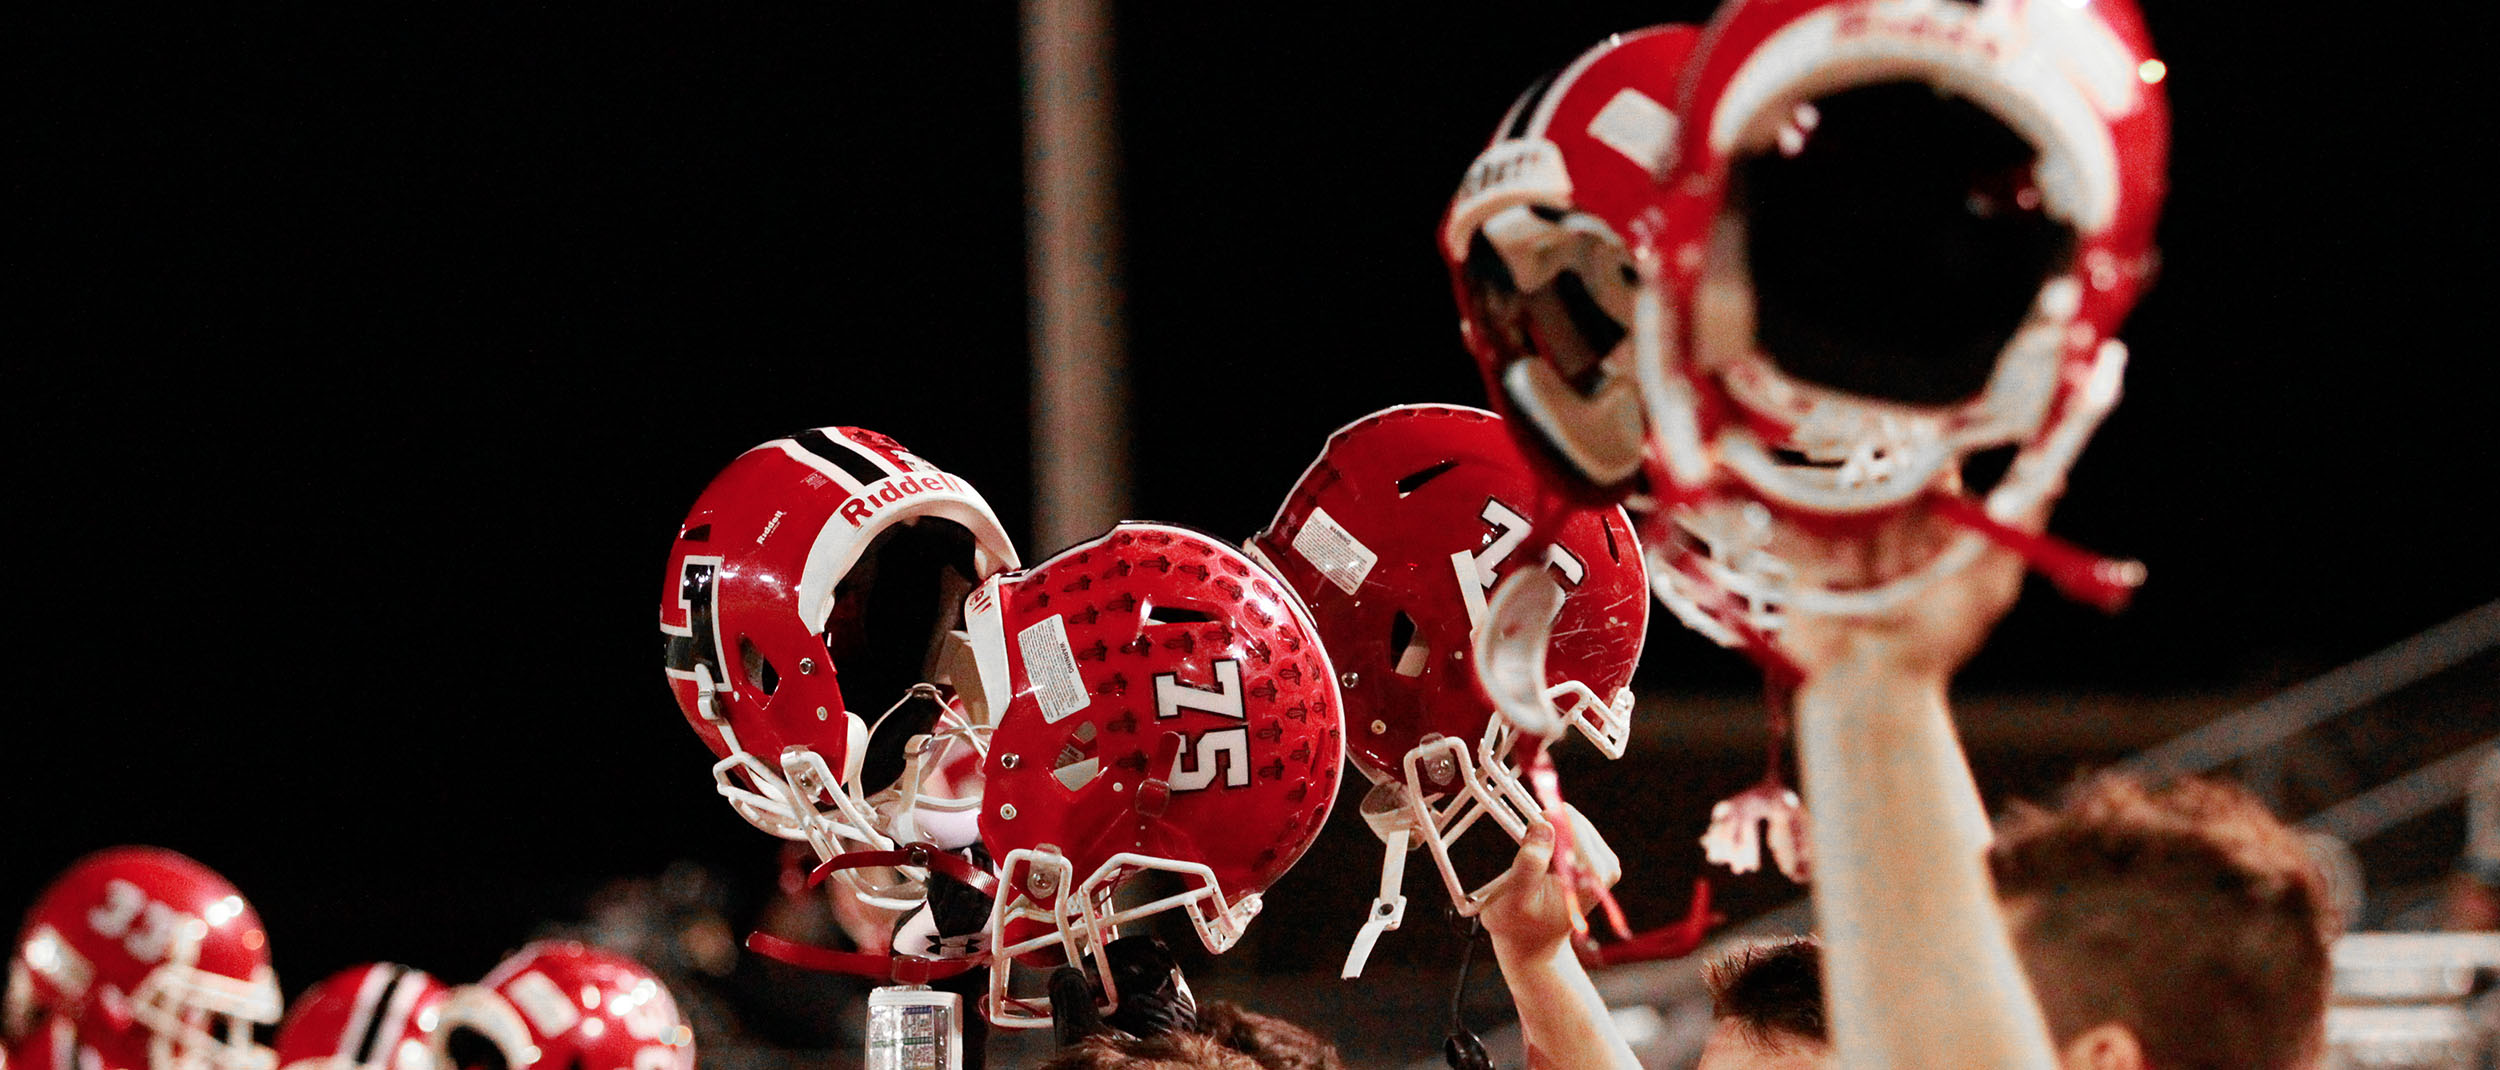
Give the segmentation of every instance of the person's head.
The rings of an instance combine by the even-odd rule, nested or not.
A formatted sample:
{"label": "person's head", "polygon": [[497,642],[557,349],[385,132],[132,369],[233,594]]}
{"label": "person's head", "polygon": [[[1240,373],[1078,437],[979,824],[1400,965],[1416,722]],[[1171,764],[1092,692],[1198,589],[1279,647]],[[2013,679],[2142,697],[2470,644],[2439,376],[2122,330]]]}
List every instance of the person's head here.
{"label": "person's head", "polygon": [[1312,1032],[1284,1019],[1252,1011],[1227,1001],[1214,1001],[1201,1005],[1197,1019],[1198,1031],[1217,1040],[1228,1048],[1249,1055],[1262,1070],[1343,1070],[1343,1064],[1335,1046]]}
{"label": "person's head", "polygon": [[2323,883],[2296,835],[2246,791],[2227,784],[2188,778],[2156,789],[2125,775],[2100,775],[2078,785],[2055,811],[2022,806],[2001,823],[1988,859],[2015,944],[2067,1067],[2266,1068],[2308,1067],[2320,1053],[2330,974],[2326,942],[2332,921]]}
{"label": "person's head", "polygon": [[1261,1070],[1258,1062],[1209,1037],[1192,1033],[1173,1033],[1142,1040],[1123,1036],[1095,1035],[1055,1053],[1041,1065],[1041,1070]]}
{"label": "person's head", "polygon": [[1705,973],[1713,1004],[1714,1026],[1696,1070],[1813,1070],[1833,1064],[1827,1038],[1818,946],[1811,937],[1739,949],[1711,963]]}
{"label": "person's head", "polygon": [[1124,1034],[1100,1034],[1056,1053],[1042,1070],[1344,1070],[1335,1046],[1296,1024],[1224,1001],[1211,1001],[1197,1006],[1194,1030],[1165,1033],[1141,1040]]}

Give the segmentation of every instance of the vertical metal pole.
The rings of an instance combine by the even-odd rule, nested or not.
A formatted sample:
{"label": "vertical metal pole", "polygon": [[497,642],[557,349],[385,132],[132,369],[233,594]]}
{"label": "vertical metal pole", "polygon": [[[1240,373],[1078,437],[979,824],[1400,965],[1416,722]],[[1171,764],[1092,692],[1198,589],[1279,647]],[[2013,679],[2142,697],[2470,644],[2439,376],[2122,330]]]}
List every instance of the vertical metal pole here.
{"label": "vertical metal pole", "polygon": [[1022,0],[1028,262],[1034,541],[1026,556],[1033,560],[1102,530],[1128,512],[1128,423],[1123,335],[1110,22],[1107,0]]}

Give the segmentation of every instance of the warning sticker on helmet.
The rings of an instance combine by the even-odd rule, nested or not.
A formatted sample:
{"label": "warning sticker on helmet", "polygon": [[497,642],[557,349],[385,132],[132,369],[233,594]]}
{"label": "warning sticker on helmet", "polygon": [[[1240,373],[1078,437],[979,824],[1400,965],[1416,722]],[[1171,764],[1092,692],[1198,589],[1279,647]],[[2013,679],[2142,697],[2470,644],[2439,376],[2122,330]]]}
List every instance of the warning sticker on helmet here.
{"label": "warning sticker on helmet", "polygon": [[1019,631],[1018,642],[1031,692],[1041,707],[1045,723],[1055,723],[1090,704],[1090,695],[1078,671],[1061,615],[1054,615]]}
{"label": "warning sticker on helmet", "polygon": [[1292,546],[1323,575],[1350,596],[1355,594],[1377,563],[1378,556],[1337,523],[1322,509],[1314,508],[1293,539]]}

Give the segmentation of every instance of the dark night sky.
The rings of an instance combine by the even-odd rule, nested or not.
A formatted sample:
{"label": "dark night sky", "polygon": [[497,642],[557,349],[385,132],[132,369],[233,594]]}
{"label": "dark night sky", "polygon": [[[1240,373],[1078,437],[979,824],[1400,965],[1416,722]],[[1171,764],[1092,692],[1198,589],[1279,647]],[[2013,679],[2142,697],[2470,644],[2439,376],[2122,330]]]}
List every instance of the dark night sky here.
{"label": "dark night sky", "polygon": [[[21,311],[4,391],[19,668],[0,754],[0,914],[84,849],[147,840],[191,851],[231,874],[262,904],[291,987],[356,958],[399,957],[469,976],[598,873],[646,872],[678,854],[756,865],[771,849],[710,795],[703,754],[661,687],[653,621],[667,539],[704,480],[745,446],[805,425],[875,426],[983,487],[1015,532],[1027,528],[1019,48],[1007,5],[881,5],[864,17],[814,5],[769,17],[530,7],[462,17],[309,5],[223,24],[203,15],[15,14],[7,271]],[[2489,248],[2488,127],[2458,128],[2486,36],[2364,21],[2330,26],[2172,0],[2149,13],[2170,65],[2177,138],[2164,279],[2133,320],[2129,395],[2084,457],[2058,528],[2092,546],[2145,558],[2154,579],[2133,611],[2108,621],[2035,590],[1973,672],[1990,685],[2155,691],[2285,679],[2350,658],[2500,594],[2490,532]],[[1484,3],[1350,13],[1332,5],[1125,4],[1119,25],[1139,514],[1242,536],[1262,522],[1329,429],[1391,402],[1480,400],[1429,233],[1450,189],[1516,91],[1609,31],[1706,11],[1706,5],[1609,3],[1535,15]],[[1660,632],[1643,677],[1655,687],[1741,688],[1743,666],[1686,635]]]}

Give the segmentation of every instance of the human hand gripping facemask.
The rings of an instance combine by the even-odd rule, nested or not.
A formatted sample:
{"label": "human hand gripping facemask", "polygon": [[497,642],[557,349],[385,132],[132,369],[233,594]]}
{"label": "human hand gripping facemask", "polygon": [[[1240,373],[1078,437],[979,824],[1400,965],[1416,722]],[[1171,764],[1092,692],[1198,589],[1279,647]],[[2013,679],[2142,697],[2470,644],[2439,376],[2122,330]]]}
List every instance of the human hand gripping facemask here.
{"label": "human hand gripping facemask", "polygon": [[[1815,908],[1823,939],[1834,1054],[1849,1067],[1993,1066],[2046,1068],[2055,1065],[2049,1034],[1999,915],[1983,859],[1989,828],[1945,701],[1950,677],[1977,651],[2020,592],[2025,563],[2012,550],[1995,547],[1880,615],[1791,614],[1780,643],[1804,673],[1796,704],[1799,757],[1807,804],[1815,814]],[[1917,567],[1957,534],[1956,524],[1933,511],[1913,508],[1849,539],[1790,532],[1783,552],[1812,580],[1845,587],[1877,584]],[[2046,509],[2011,523],[2037,531]]]}
{"label": "human hand gripping facemask", "polygon": [[1567,888],[1554,866],[1557,835],[1553,824],[1540,819],[1530,824],[1505,881],[1479,912],[1519,1015],[1530,1068],[1633,1067],[1639,1066],[1572,947],[1577,910],[1596,904],[1596,892],[1612,885],[1622,871],[1614,853],[1576,812],[1564,808],[1575,826],[1573,844],[1583,888]]}

